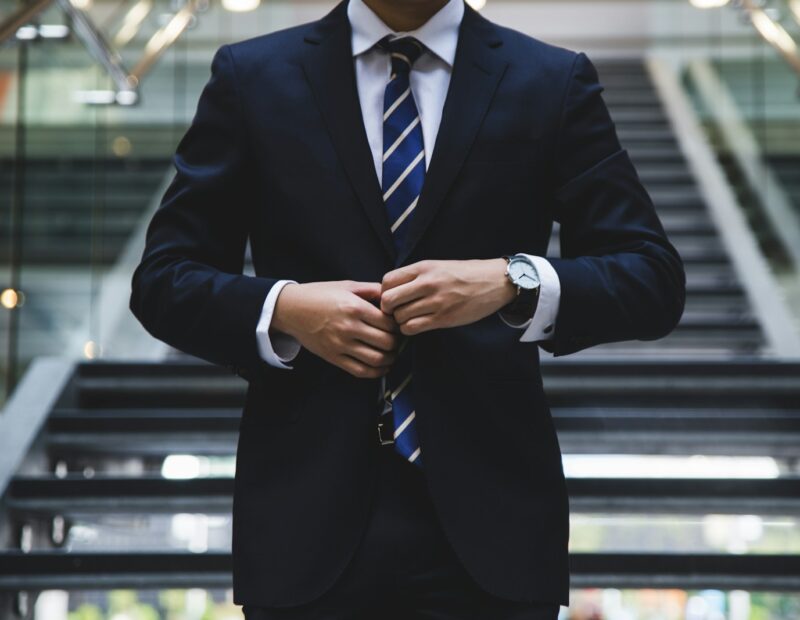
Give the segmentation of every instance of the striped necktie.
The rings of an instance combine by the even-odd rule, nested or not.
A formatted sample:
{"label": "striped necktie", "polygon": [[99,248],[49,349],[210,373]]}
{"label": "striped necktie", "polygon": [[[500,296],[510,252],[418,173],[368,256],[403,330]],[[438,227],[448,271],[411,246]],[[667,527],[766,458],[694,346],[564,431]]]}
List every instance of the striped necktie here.
{"label": "striped necktie", "polygon": [[[412,65],[424,50],[422,44],[414,38],[406,36],[394,39],[389,35],[378,42],[379,46],[390,53],[391,61],[391,73],[384,95],[382,189],[395,247],[400,251],[406,240],[409,225],[421,191],[426,171],[422,128],[419,115],[410,86],[409,74]],[[394,430],[394,449],[406,459],[418,466],[422,466],[421,449],[418,437],[412,387],[412,340],[406,337],[402,342],[395,362],[386,377],[384,398],[386,403],[384,414],[393,416],[391,426]]]}

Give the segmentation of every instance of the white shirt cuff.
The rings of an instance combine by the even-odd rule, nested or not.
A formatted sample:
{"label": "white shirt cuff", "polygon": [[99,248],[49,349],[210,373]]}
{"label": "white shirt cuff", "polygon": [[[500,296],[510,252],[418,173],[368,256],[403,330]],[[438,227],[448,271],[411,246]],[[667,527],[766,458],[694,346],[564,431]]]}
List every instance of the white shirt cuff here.
{"label": "white shirt cuff", "polygon": [[279,280],[271,288],[262,307],[262,311],[256,329],[257,346],[260,356],[270,365],[291,370],[292,366],[286,364],[294,359],[300,351],[301,345],[295,338],[280,332],[274,332],[271,339],[269,330],[277,299],[284,286],[289,283],[298,283],[293,280]]}
{"label": "white shirt cuff", "polygon": [[557,273],[548,260],[540,256],[524,254],[535,264],[540,280],[540,290],[536,309],[533,317],[522,323],[515,324],[510,322],[504,317],[502,312],[498,313],[501,319],[509,326],[525,330],[519,339],[524,342],[532,342],[553,339],[555,331],[555,323],[558,312],[560,299],[560,282]]}

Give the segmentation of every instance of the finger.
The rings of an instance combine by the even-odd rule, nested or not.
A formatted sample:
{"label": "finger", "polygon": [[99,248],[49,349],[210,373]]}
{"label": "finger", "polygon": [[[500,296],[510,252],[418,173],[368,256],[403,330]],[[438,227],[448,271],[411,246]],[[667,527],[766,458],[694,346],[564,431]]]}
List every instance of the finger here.
{"label": "finger", "polygon": [[393,314],[396,309],[400,306],[425,296],[430,293],[429,288],[425,282],[418,278],[406,283],[398,286],[381,294],[380,309],[387,314]]}
{"label": "finger", "polygon": [[366,303],[361,310],[360,317],[364,323],[382,331],[392,333],[399,333],[399,328],[393,316],[384,312],[379,308],[368,303]]}
{"label": "finger", "polygon": [[365,365],[375,368],[389,368],[394,362],[396,355],[391,352],[386,352],[367,345],[357,340],[349,343],[341,353],[348,356]]}
{"label": "finger", "polygon": [[355,334],[355,339],[359,340],[370,346],[387,352],[396,351],[399,346],[400,340],[399,326],[395,324],[395,333],[389,333],[381,329],[377,329],[364,323],[363,328]]}
{"label": "finger", "polygon": [[425,296],[408,303],[402,304],[394,310],[393,315],[396,322],[401,325],[416,317],[434,313],[439,309],[438,304],[432,296]]}
{"label": "finger", "polygon": [[396,356],[395,353],[381,350],[366,344],[358,340],[354,340],[346,349],[343,353],[371,367],[387,367],[392,365]]}
{"label": "finger", "polygon": [[434,313],[413,318],[406,322],[400,325],[401,331],[404,335],[410,336],[437,328],[437,326]]}
{"label": "finger", "polygon": [[355,281],[350,285],[349,290],[358,296],[368,301],[377,301],[380,299],[381,291],[381,283],[375,282],[365,282]]}
{"label": "finger", "polygon": [[377,368],[371,367],[347,355],[342,355],[338,358],[337,365],[352,375],[359,378],[378,378],[388,373],[389,368]]}
{"label": "finger", "polygon": [[385,274],[382,280],[381,287],[382,292],[389,290],[414,279],[421,273],[425,266],[423,260],[391,271]]}

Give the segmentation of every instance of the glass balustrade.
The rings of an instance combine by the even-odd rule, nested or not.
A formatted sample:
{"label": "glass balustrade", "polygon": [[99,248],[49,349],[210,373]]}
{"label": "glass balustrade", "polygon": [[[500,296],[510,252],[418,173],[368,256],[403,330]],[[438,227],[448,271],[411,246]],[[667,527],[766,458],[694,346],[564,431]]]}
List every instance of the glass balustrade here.
{"label": "glass balustrade", "polygon": [[[60,355],[83,359],[131,357],[144,358],[163,355],[164,346],[150,337],[127,310],[130,276],[142,252],[144,227],[173,173],[171,157],[194,113],[200,91],[209,77],[210,59],[220,44],[296,23],[319,13],[319,7],[279,1],[252,13],[240,0],[209,4],[207,0],[176,1],[166,0],[55,0],[37,3],[43,8],[10,35],[0,48],[0,404],[4,401],[33,357],[40,355]],[[0,2],[0,25],[8,23],[22,5],[6,0]]]}

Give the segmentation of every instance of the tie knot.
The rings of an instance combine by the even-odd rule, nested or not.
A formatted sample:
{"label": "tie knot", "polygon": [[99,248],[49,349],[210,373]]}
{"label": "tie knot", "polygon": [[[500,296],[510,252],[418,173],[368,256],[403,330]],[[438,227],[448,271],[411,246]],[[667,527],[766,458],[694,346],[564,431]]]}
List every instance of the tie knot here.
{"label": "tie knot", "polygon": [[378,42],[379,46],[391,54],[392,70],[393,73],[408,72],[415,61],[417,60],[424,50],[424,46],[416,38],[409,36],[405,36],[393,39],[390,37],[393,35],[388,35]]}

